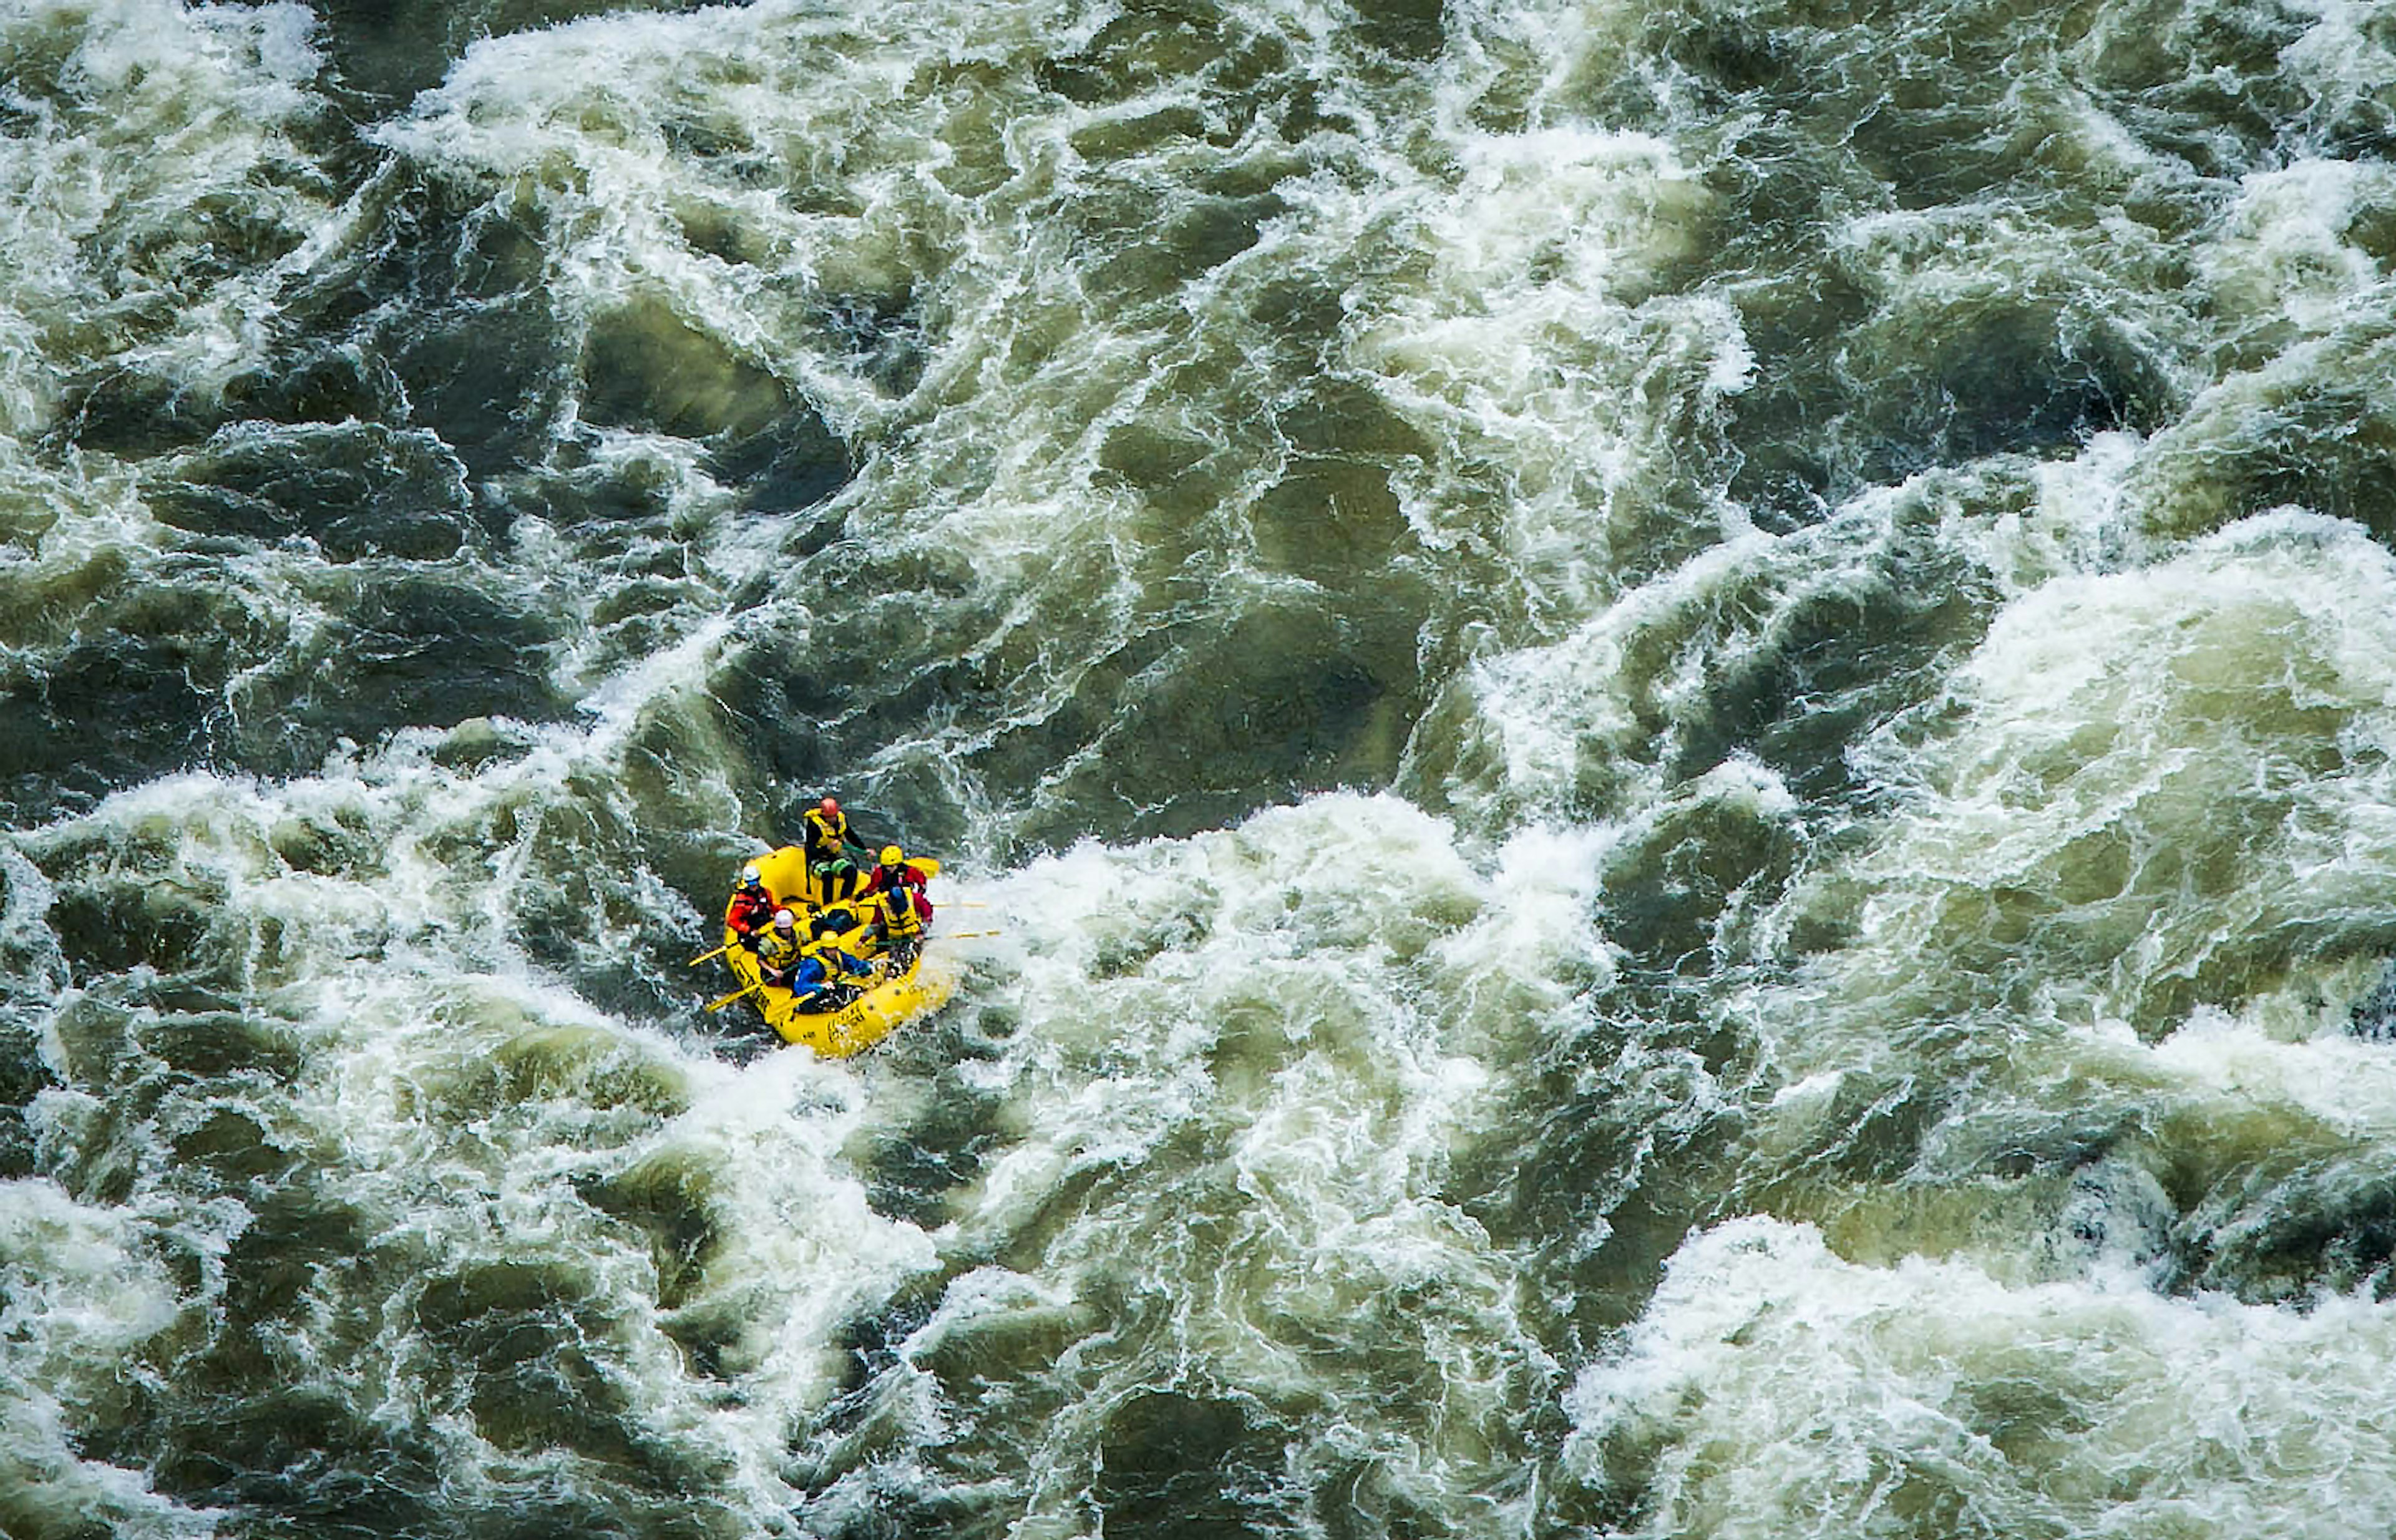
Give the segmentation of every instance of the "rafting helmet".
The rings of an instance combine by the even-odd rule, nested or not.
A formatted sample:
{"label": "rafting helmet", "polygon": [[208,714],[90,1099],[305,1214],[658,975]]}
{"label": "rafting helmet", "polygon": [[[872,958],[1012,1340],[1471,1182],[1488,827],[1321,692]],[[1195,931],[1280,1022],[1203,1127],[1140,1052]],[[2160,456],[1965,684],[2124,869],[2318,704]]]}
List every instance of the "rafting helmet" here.
{"label": "rafting helmet", "polygon": [[895,844],[884,846],[879,855],[879,862],[885,866],[894,866],[898,864],[904,859],[901,848]]}
{"label": "rafting helmet", "polygon": [[773,926],[776,930],[787,933],[794,931],[795,918],[792,910],[786,908],[777,909],[772,922]]}
{"label": "rafting helmet", "polygon": [[743,867],[739,875],[739,884],[743,889],[762,886],[762,873],[760,868],[753,863]]}
{"label": "rafting helmet", "polygon": [[835,798],[826,796],[820,801],[819,807],[822,813],[829,816],[837,816],[840,812],[840,806]]}

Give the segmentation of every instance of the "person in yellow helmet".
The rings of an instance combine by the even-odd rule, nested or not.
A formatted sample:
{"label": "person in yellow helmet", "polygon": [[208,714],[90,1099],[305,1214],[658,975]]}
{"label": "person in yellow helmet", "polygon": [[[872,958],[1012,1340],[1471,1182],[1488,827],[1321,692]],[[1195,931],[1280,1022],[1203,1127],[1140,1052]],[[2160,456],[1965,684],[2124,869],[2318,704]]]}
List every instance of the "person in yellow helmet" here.
{"label": "person in yellow helmet", "polygon": [[[902,848],[894,843],[884,846],[880,852],[876,865],[862,890],[862,896],[873,896],[900,884],[912,888],[920,897],[927,884],[923,872],[906,862]],[[923,918],[930,918],[929,906],[925,904]]]}
{"label": "person in yellow helmet", "polygon": [[873,979],[865,963],[845,950],[836,937],[808,942],[801,951],[790,983],[797,1008],[810,1013],[833,1010],[855,999]]}
{"label": "person in yellow helmet", "polygon": [[902,848],[895,844],[885,846],[864,892],[871,921],[872,939],[891,954],[893,969],[902,970],[911,965],[934,910],[925,893],[926,882],[923,872],[906,862]]}

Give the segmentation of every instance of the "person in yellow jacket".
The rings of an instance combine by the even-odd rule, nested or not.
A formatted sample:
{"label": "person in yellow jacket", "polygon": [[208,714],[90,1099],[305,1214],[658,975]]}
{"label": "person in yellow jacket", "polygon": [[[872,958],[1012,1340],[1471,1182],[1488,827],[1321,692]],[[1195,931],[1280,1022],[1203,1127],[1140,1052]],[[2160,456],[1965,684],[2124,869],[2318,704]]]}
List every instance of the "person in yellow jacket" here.
{"label": "person in yellow jacket", "polygon": [[820,864],[843,859],[853,838],[853,830],[836,798],[827,796],[804,815],[804,846],[808,868],[812,870]]}
{"label": "person in yellow jacket", "polygon": [[888,956],[893,974],[911,968],[921,948],[931,907],[916,891],[903,884],[894,884],[872,896],[869,937],[877,949]]}
{"label": "person in yellow jacket", "polygon": [[[865,895],[876,895],[895,886],[904,884],[922,896],[926,888],[926,879],[921,870],[908,863],[901,847],[894,843],[883,846],[876,863],[860,891]],[[921,909],[924,919],[930,919],[930,910],[927,905]]]}
{"label": "person in yellow jacket", "polygon": [[762,980],[768,986],[788,988],[802,955],[804,941],[797,930],[795,916],[790,909],[777,909],[770,923],[754,934],[747,942],[757,956]]}

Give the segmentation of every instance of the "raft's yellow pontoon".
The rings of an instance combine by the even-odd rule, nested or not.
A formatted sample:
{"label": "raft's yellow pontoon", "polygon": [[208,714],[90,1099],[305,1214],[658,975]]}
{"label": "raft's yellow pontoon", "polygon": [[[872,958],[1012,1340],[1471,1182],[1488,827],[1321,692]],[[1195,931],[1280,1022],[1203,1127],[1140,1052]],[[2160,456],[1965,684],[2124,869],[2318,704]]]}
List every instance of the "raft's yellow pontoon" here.
{"label": "raft's yellow pontoon", "polygon": [[[761,970],[755,955],[736,943],[736,934],[727,926],[724,933],[726,962],[741,984],[756,990],[749,998],[785,1042],[805,1045],[825,1056],[847,1057],[873,1046],[900,1026],[940,1006],[952,994],[963,975],[962,963],[945,951],[937,936],[926,941],[910,970],[877,983],[843,1007],[826,1012],[801,1011],[790,990],[769,985],[760,989]],[[802,851],[787,845],[756,861],[762,880],[778,903],[800,912],[804,930],[817,894]],[[928,879],[938,874],[938,862],[925,856],[907,862]]]}

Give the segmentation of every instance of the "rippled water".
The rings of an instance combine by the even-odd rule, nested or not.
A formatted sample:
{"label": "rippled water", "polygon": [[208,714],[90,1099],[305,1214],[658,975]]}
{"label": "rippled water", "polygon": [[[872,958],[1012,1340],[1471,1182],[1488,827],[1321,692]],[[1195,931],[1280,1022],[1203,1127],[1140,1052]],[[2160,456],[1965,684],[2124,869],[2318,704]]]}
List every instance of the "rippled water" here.
{"label": "rippled water", "polygon": [[[2396,1521],[2396,9],[2323,0],[1876,5],[997,0],[648,7],[560,0],[186,6],[168,0],[0,0],[0,1531],[13,1536],[2384,1536]],[[969,979],[951,1007],[853,1062],[779,1049],[698,969],[729,872],[830,790],[879,839],[938,854]]]}

